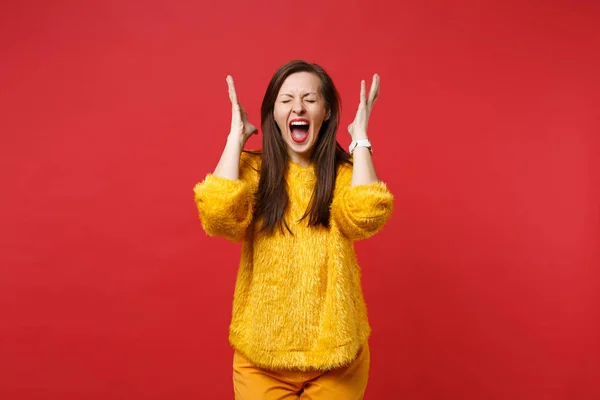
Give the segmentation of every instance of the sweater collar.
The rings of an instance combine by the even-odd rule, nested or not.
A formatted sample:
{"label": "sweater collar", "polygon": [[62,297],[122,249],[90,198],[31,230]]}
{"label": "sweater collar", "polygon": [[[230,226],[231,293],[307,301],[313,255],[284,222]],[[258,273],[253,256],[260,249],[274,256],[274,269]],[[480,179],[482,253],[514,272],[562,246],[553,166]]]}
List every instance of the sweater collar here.
{"label": "sweater collar", "polygon": [[288,161],[288,176],[294,180],[303,181],[313,181],[316,177],[315,167],[314,163],[312,163],[306,167],[300,165],[292,161]]}

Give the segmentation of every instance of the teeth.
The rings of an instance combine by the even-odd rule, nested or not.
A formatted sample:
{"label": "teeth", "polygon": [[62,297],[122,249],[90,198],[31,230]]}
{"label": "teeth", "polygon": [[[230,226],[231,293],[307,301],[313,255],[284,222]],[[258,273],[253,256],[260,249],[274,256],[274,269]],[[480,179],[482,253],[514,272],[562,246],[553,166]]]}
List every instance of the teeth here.
{"label": "teeth", "polygon": [[308,125],[308,122],[304,121],[295,121],[290,124],[293,126],[304,125]]}

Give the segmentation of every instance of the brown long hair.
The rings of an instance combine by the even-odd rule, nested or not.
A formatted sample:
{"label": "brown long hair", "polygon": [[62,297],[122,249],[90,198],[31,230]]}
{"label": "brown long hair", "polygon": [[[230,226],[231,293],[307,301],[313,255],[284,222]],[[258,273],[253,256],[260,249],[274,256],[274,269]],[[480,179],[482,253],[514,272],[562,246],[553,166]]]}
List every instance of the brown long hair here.
{"label": "brown long hair", "polygon": [[311,158],[315,166],[317,181],[310,203],[302,219],[309,218],[307,225],[329,227],[330,210],[336,178],[338,164],[342,162],[350,162],[350,156],[335,139],[340,121],[341,105],[338,91],[329,75],[319,65],[300,60],[292,60],[279,68],[273,76],[267,88],[261,107],[261,122],[263,138],[262,160],[259,184],[255,204],[255,217],[264,219],[261,228],[272,233],[277,226],[283,232],[284,227],[292,233],[283,216],[289,200],[285,178],[289,158],[281,132],[274,119],[274,105],[281,86],[287,77],[298,72],[308,72],[317,75],[321,82],[321,92],[330,116],[322,125]]}

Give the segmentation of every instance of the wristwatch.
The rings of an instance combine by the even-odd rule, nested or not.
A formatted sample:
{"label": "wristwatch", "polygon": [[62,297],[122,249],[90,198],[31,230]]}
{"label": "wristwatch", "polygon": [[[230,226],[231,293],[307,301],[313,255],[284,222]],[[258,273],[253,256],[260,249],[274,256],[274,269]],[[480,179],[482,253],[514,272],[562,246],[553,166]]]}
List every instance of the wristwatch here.
{"label": "wristwatch", "polygon": [[370,141],[367,139],[360,139],[358,140],[352,141],[352,142],[349,147],[349,153],[352,154],[355,148],[358,147],[367,147],[370,151],[372,155],[372,147]]}

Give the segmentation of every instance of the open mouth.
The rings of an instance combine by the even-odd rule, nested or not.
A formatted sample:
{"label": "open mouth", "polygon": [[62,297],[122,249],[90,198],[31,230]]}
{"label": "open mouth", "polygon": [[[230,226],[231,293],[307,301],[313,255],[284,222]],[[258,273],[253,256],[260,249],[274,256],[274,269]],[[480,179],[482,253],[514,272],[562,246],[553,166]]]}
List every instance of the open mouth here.
{"label": "open mouth", "polygon": [[292,139],[297,143],[302,143],[308,139],[309,133],[309,121],[301,118],[297,118],[290,121],[290,125],[289,126]]}

